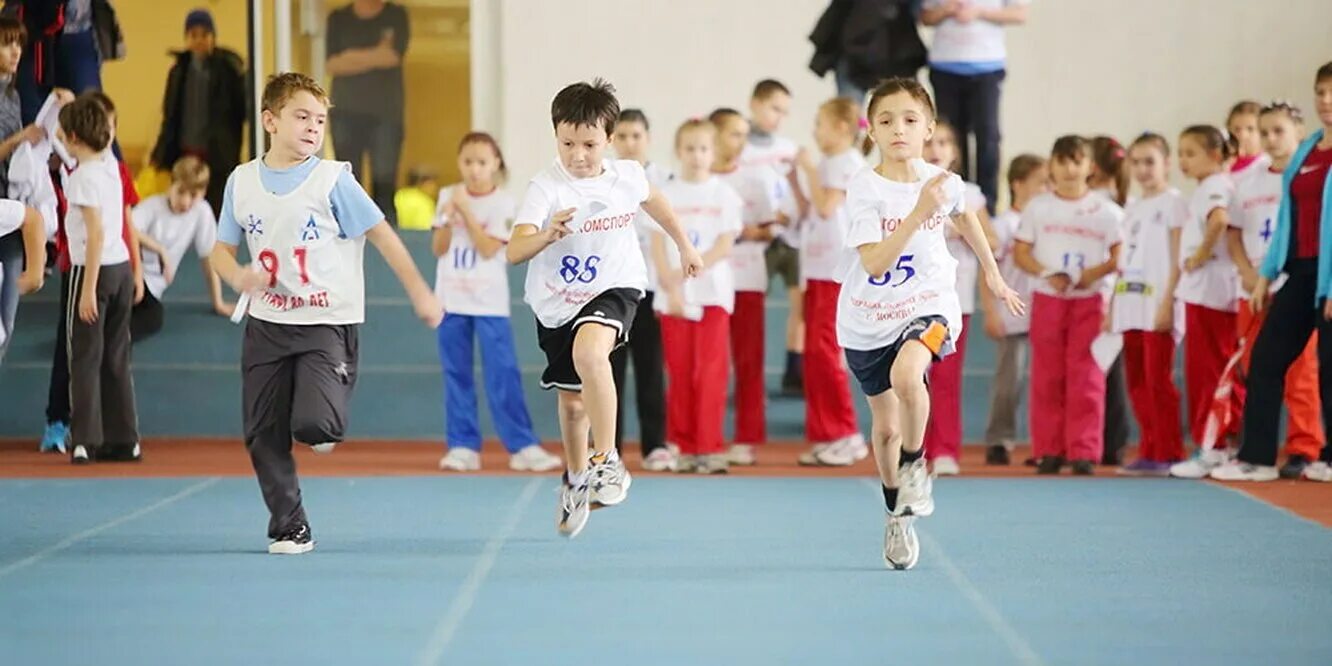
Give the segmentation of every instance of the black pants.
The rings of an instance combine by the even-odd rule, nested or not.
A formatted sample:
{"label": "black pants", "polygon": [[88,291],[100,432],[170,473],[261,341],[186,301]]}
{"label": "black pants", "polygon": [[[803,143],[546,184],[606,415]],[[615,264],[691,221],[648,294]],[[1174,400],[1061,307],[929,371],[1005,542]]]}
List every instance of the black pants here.
{"label": "black pants", "polygon": [[[1316,284],[1316,266],[1305,265],[1291,271],[1287,282],[1271,299],[1268,314],[1254,342],[1246,385],[1246,401],[1244,406],[1242,444],[1237,458],[1248,463],[1271,466],[1276,464],[1279,441],[1279,425],[1287,371],[1306,347],[1312,332],[1318,331],[1319,389],[1325,433],[1332,435],[1332,347],[1332,323],[1322,316],[1322,302],[1315,304]],[[1332,438],[1319,456],[1322,460],[1332,463]]]}
{"label": "black pants", "polygon": [[358,326],[289,325],[275,324],[251,318],[246,323],[242,348],[243,436],[270,516],[268,537],[275,538],[306,521],[292,448],[293,439],[306,444],[341,442],[345,432],[349,400],[355,383],[358,352]]}
{"label": "black pants", "polygon": [[396,216],[394,200],[404,132],[401,120],[393,121],[372,115],[333,110],[331,122],[334,147],[337,159],[350,162],[358,180],[362,174],[362,158],[368,156],[370,162],[371,190],[372,198],[390,222],[396,226]]}
{"label": "black pants", "polygon": [[67,325],[69,305],[70,272],[61,272],[60,277],[59,315],[57,322],[56,335],[48,391],[48,401],[46,411],[47,423],[61,422],[68,424],[70,420],[69,374],[67,334]]}
{"label": "black pants", "polygon": [[[998,180],[1001,138],[999,116],[1002,83],[1006,75],[1005,70],[977,75],[959,75],[931,68],[930,79],[934,88],[938,114],[956,127],[961,175],[977,184],[985,195],[989,212],[993,215],[998,193]],[[975,151],[974,170],[968,147],[968,136],[975,136]]]}
{"label": "black pants", "polygon": [[1106,395],[1103,434],[1103,464],[1117,464],[1122,463],[1122,451],[1127,444],[1130,427],[1130,419],[1126,377],[1124,367],[1124,356],[1121,352],[1106,373]]}
{"label": "black pants", "polygon": [[639,417],[641,450],[644,457],[665,444],[665,398],[664,369],[659,321],[653,308],[654,292],[649,291],[640,302],[630,330],[629,343],[612,352],[611,361],[618,400],[615,442],[618,451],[623,439],[625,376],[630,356],[633,360],[637,408]]}
{"label": "black pants", "polygon": [[84,445],[93,455],[102,445],[129,446],[138,442],[137,415],[131,371],[130,314],[135,290],[131,266],[127,263],[101,267],[95,293],[97,312],[96,320],[89,324],[79,318],[78,311],[86,271],[86,267],[76,266],[71,270],[66,311],[69,367],[69,388],[71,407],[71,441],[74,446]]}
{"label": "black pants", "polygon": [[133,306],[131,318],[131,337],[133,342],[138,342],[157,333],[164,327],[164,308],[162,303],[149,291],[145,288],[144,297],[141,302]]}

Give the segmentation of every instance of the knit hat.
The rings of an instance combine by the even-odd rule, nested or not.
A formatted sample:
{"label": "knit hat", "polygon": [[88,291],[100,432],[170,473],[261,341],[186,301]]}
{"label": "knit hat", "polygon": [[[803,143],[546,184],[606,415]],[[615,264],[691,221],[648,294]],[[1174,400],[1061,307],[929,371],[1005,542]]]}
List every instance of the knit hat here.
{"label": "knit hat", "polygon": [[208,10],[204,9],[195,9],[188,14],[185,21],[185,33],[195,27],[202,27],[211,33],[216,34],[215,24],[213,18]]}

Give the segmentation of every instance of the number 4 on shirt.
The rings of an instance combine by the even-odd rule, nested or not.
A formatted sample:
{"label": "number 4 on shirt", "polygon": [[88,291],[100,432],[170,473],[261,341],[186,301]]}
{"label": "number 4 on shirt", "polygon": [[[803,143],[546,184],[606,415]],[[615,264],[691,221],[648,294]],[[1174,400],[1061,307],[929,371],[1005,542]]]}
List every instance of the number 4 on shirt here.
{"label": "number 4 on shirt", "polygon": [[[272,249],[266,249],[260,252],[258,259],[263,270],[269,274],[269,288],[276,288],[279,263],[277,255]],[[292,251],[294,261],[298,269],[302,285],[308,285],[310,281],[308,275],[306,261],[308,251],[306,247],[295,247]]]}

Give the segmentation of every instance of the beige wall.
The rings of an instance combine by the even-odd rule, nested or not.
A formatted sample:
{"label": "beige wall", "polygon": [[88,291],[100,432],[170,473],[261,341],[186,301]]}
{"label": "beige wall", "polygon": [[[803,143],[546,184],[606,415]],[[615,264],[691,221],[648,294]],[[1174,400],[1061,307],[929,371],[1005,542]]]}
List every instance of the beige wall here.
{"label": "beige wall", "polygon": [[[408,8],[413,33],[405,63],[407,89],[406,130],[401,173],[418,162],[433,165],[449,178],[456,172],[454,157],[457,139],[470,128],[469,65],[467,30],[467,0],[396,0]],[[120,0],[116,5],[129,51],[125,60],[106,64],[103,69],[104,86],[120,109],[120,142],[133,168],[153,146],[161,120],[161,99],[171,61],[167,51],[183,46],[183,19],[190,10],[202,6],[212,11],[218,31],[218,43],[246,56],[246,0]],[[272,9],[274,1],[292,1],[296,35],[293,41],[293,67],[310,72],[311,38],[301,34],[299,0],[269,0],[265,2],[265,71],[271,73],[274,63],[272,47]],[[318,16],[326,16],[328,10],[344,5],[348,0],[323,1]],[[322,17],[317,28],[323,30]]]}
{"label": "beige wall", "polygon": [[[1009,30],[1010,64],[1002,111],[1005,157],[1024,151],[1046,152],[1056,135],[1067,132],[1110,133],[1127,139],[1148,128],[1172,135],[1190,122],[1222,122],[1227,108],[1240,97],[1288,97],[1309,108],[1314,69],[1332,58],[1328,40],[1332,3],[1327,0],[1285,0],[1279,12],[1269,3],[1239,0],[1034,0],[1028,25]],[[815,106],[835,92],[831,79],[817,80],[806,66],[812,51],[806,36],[826,4],[824,0],[564,0],[560,2],[526,2],[519,0],[473,0],[475,17],[483,10],[493,11],[499,37],[497,75],[474,88],[478,117],[501,134],[517,180],[523,180],[554,157],[547,109],[552,95],[567,82],[604,75],[617,85],[624,105],[644,107],[657,129],[656,159],[669,159],[668,138],[679,121],[721,105],[743,106],[753,82],[769,75],[787,82],[796,97],[786,134],[808,145]]]}

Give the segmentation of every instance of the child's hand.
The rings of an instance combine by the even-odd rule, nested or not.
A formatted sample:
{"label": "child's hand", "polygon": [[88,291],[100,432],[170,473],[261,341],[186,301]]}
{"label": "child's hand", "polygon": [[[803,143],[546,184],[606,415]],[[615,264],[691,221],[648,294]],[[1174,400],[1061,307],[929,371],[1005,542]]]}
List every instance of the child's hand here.
{"label": "child's hand", "polygon": [[946,199],[945,184],[952,175],[950,172],[943,172],[930,179],[922,188],[916,205],[913,214],[926,219],[933,216],[942,206]]}
{"label": "child's hand", "polygon": [[960,23],[965,24],[969,23],[978,19],[980,15],[980,8],[968,2],[964,2],[959,4],[952,17]]}
{"label": "child's hand", "polygon": [[686,242],[685,247],[680,248],[681,262],[681,270],[683,275],[691,278],[696,277],[702,273],[704,269],[704,262],[701,256],[695,247],[690,243]]}
{"label": "child's hand", "polygon": [[414,310],[419,319],[432,329],[438,327],[444,316],[444,306],[434,294],[428,291],[412,298]]}
{"label": "child's hand", "polygon": [[229,318],[232,317],[235,312],[235,304],[222,301],[221,302],[215,303],[213,307],[215,314],[220,316]]}
{"label": "child's hand", "polygon": [[1047,284],[1058,293],[1063,293],[1069,290],[1072,285],[1072,280],[1066,273],[1056,273],[1046,278]]}
{"label": "child's hand", "polygon": [[1256,271],[1251,268],[1247,269],[1248,270],[1241,269],[1240,274],[1241,286],[1244,291],[1251,294],[1259,277]]}
{"label": "child's hand", "polygon": [[[81,291],[80,300],[78,310],[80,320],[88,324],[92,324],[97,320],[98,312],[95,290],[85,286]],[[90,282],[85,282],[85,285],[90,285]]]}
{"label": "child's hand", "polygon": [[174,281],[175,273],[175,267],[172,266],[166,256],[159,255],[164,278],[168,285]]}
{"label": "child's hand", "polygon": [[456,208],[452,201],[446,201],[439,205],[436,215],[438,220],[445,224],[450,224],[454,223]]}
{"label": "child's hand", "polygon": [[255,292],[260,290],[267,286],[269,278],[268,274],[259,269],[259,266],[252,264],[242,268],[235,282],[231,283],[232,288],[239,293]]}
{"label": "child's hand", "polygon": [[466,193],[466,188],[462,186],[456,186],[452,189],[450,203],[457,209],[461,211],[466,210],[470,210],[470,200]]}
{"label": "child's hand", "polygon": [[1009,287],[1006,282],[998,272],[986,273],[986,282],[993,294],[1007,309],[1013,316],[1018,317],[1026,316],[1026,306],[1016,291]]}
{"label": "child's hand", "polygon": [[18,283],[19,291],[21,295],[28,295],[36,292],[41,289],[44,283],[44,274],[41,267],[34,267],[24,271],[20,276]]}
{"label": "child's hand", "polygon": [[1197,253],[1187,258],[1184,264],[1184,268],[1187,272],[1191,272],[1195,271],[1201,267],[1207,262],[1208,256],[1199,256]]}
{"label": "child's hand", "polygon": [[576,208],[571,207],[556,212],[552,217],[549,224],[543,231],[547,244],[556,242],[572,234],[572,230],[566,224],[573,218]]}
{"label": "child's hand", "polygon": [[667,297],[666,314],[676,317],[682,317],[684,312],[684,303],[677,290],[671,290]]}
{"label": "child's hand", "polygon": [[71,102],[75,99],[74,93],[70,90],[66,88],[53,88],[52,93],[55,97],[57,104],[62,106]]}
{"label": "child's hand", "polygon": [[1173,330],[1174,326],[1174,303],[1172,299],[1168,299],[1162,301],[1158,306],[1154,319],[1153,330],[1157,332],[1169,332]]}
{"label": "child's hand", "polygon": [[139,274],[134,276],[134,297],[133,304],[137,305],[141,303],[145,296],[145,285],[141,274]]}
{"label": "child's hand", "polygon": [[1265,307],[1268,295],[1269,281],[1260,274],[1251,292],[1250,303],[1254,313],[1261,312]]}

